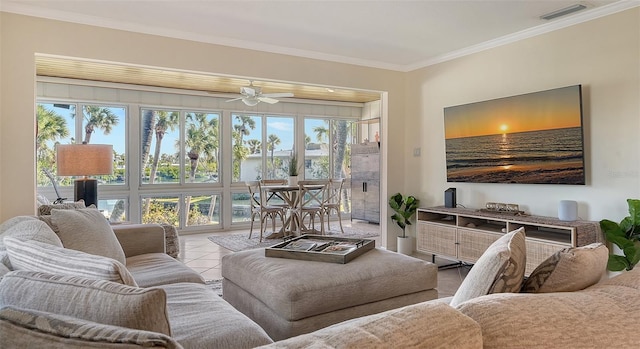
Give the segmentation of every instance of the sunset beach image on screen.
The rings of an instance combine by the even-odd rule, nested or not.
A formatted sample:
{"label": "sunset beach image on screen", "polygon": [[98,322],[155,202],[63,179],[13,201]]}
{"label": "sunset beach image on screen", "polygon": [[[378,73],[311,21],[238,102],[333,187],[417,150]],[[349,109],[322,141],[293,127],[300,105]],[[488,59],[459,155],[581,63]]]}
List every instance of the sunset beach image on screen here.
{"label": "sunset beach image on screen", "polygon": [[448,182],[496,183],[547,184],[564,184],[585,185],[581,84],[561,88],[444,108],[444,118],[447,178]]}

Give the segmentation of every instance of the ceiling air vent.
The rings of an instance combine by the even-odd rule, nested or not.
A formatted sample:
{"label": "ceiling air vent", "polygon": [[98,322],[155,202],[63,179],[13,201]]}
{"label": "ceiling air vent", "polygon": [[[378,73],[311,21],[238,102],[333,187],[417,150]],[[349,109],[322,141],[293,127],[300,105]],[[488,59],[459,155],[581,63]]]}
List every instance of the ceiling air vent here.
{"label": "ceiling air vent", "polygon": [[576,4],[571,6],[551,12],[541,16],[540,18],[545,20],[549,20],[564,16],[569,14],[583,10],[587,8],[588,7],[582,4]]}

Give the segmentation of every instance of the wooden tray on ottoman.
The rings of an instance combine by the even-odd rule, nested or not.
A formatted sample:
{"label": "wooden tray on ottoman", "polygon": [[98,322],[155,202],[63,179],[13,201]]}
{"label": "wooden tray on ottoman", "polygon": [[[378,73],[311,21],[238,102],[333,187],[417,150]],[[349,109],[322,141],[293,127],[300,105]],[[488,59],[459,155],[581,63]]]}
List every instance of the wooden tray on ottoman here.
{"label": "wooden tray on ottoman", "polygon": [[345,264],[375,247],[375,241],[368,239],[361,239],[333,237],[306,234],[295,238],[290,239],[265,249],[265,256],[303,260],[314,261],[337,263]]}

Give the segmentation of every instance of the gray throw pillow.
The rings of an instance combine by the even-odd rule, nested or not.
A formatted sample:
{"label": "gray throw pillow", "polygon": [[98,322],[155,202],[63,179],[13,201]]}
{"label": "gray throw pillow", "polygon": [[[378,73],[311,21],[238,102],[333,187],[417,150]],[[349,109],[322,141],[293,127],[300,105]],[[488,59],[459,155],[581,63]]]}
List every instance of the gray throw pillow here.
{"label": "gray throw pillow", "polygon": [[137,286],[136,282],[123,264],[110,258],[89,254],[79,251],[58,247],[35,241],[22,241],[8,236],[5,240],[10,264],[14,270],[23,270],[45,272],[57,274],[76,276],[99,280],[105,280],[133,286]]}
{"label": "gray throw pillow", "polygon": [[564,292],[568,292],[579,291],[597,283],[602,277],[606,270],[609,252],[606,246],[600,243],[594,243],[583,247],[567,248],[563,249],[555,253],[544,261],[535,269],[524,283],[522,287],[522,292],[533,293]]}
{"label": "gray throw pillow", "polygon": [[58,234],[65,248],[73,249],[91,254],[107,257],[118,261],[123,264],[126,264],[126,258],[123,250],[114,232],[106,218],[97,209],[89,208],[84,209],[72,210],[60,210],[56,209],[52,210],[52,222],[58,229]]}
{"label": "gray throw pillow", "polygon": [[524,228],[520,228],[504,235],[497,240],[491,245],[487,249],[474,265],[452,298],[450,305],[454,307],[468,300],[481,296],[494,293],[517,292],[520,290],[524,277],[526,262],[526,243]]}
{"label": "gray throw pillow", "polygon": [[141,288],[128,286],[103,280],[92,280],[86,278],[25,271],[14,271],[5,275],[0,282],[0,305],[5,306],[11,306],[75,317],[86,320],[104,324],[160,333],[170,336],[171,332],[166,306],[166,292],[159,288]]}

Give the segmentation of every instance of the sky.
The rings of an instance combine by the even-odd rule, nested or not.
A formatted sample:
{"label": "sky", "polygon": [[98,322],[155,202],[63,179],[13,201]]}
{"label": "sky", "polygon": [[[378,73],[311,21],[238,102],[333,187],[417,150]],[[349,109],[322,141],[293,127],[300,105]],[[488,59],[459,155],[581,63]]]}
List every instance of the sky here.
{"label": "sky", "polygon": [[445,134],[446,139],[521,132],[540,130],[564,128],[581,126],[580,85],[498,99],[445,108],[444,112]]}

